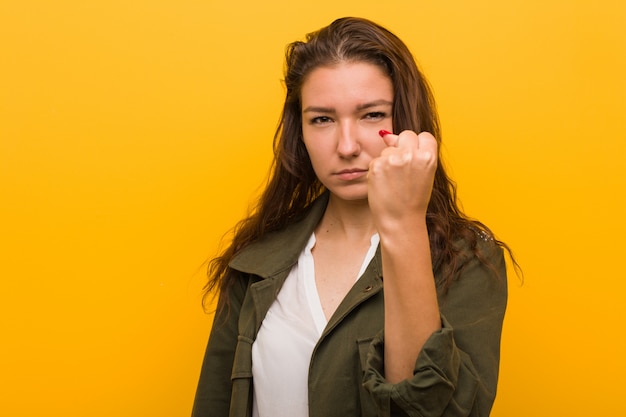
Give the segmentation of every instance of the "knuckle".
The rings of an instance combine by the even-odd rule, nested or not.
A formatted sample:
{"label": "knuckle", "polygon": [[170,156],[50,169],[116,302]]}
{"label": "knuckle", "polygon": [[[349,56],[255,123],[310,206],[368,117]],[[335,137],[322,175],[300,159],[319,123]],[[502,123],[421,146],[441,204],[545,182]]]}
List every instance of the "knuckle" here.
{"label": "knuckle", "polygon": [[373,160],[372,160],[369,165],[369,170],[372,175],[375,175],[380,173],[382,169],[382,165],[383,163],[381,158],[377,158]]}

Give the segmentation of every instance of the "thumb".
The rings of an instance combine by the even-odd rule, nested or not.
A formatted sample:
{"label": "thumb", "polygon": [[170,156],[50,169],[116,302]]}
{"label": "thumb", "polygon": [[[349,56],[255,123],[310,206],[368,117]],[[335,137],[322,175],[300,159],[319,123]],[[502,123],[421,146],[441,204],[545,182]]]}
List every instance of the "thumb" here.
{"label": "thumb", "polygon": [[386,130],[381,130],[380,129],[379,134],[387,146],[393,147],[397,147],[398,143],[399,136],[392,133]]}

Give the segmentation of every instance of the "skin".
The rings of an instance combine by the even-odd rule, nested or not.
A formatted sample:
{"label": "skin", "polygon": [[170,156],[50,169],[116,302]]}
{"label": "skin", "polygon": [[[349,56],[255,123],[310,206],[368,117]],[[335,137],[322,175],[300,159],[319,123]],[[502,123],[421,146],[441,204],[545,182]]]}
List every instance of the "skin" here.
{"label": "skin", "polygon": [[437,142],[431,134],[408,131],[380,136],[379,130],[392,131],[393,86],[390,78],[375,65],[361,62],[343,62],[333,66],[316,68],[307,77],[301,91],[303,140],[318,178],[330,192],[329,206],[316,230],[316,244],[313,250],[316,283],[323,309],[328,320],[352,286],[374,233],[379,232],[384,275],[385,321],[385,376],[392,384],[411,377],[417,356],[430,335],[441,327],[426,224],[426,212],[432,189],[437,162]]}

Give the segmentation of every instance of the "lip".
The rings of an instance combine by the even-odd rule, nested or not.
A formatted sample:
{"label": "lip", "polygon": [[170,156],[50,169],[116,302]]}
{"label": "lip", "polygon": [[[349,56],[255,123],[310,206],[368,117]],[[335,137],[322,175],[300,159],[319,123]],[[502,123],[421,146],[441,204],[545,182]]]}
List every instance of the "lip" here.
{"label": "lip", "polygon": [[345,181],[349,181],[357,179],[362,177],[366,175],[368,171],[367,169],[360,169],[356,168],[354,169],[347,169],[340,171],[335,174],[338,178]]}

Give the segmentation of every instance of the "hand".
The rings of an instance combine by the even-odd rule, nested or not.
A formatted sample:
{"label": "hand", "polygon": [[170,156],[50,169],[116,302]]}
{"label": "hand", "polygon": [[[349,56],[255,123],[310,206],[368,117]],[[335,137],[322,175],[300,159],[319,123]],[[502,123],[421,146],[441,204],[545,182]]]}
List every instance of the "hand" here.
{"label": "hand", "polygon": [[397,135],[389,133],[382,136],[388,147],[384,149],[379,157],[374,159],[370,162],[368,178],[368,201],[378,228],[390,225],[401,226],[404,221],[414,216],[425,217],[432,190],[438,157],[437,142],[433,135],[423,131],[419,135],[412,131],[407,130]]}

